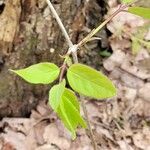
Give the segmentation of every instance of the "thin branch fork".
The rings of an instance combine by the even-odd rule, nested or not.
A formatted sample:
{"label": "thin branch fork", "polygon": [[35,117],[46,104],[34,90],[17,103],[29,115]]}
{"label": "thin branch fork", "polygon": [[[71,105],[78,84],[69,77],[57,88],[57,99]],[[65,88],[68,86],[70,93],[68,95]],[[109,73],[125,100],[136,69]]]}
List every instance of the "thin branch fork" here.
{"label": "thin branch fork", "polygon": [[[68,55],[72,54],[74,63],[78,63],[78,59],[77,55],[78,45],[73,45],[72,41],[71,41],[69,36],[62,22],[53,6],[51,2],[49,1],[51,0],[46,0],[47,3],[56,19],[61,30],[64,35],[69,46],[69,48],[67,54]],[[83,100],[81,100],[84,114],[86,120],[88,125],[88,129],[89,131],[90,137],[94,150],[97,150],[97,145],[95,141],[91,126],[90,127],[90,122],[88,117],[87,110],[85,106],[85,102],[84,104]],[[66,66],[64,65],[66,65],[64,61],[60,75],[60,80],[61,82]],[[80,97],[81,99],[81,96]]]}
{"label": "thin branch fork", "polygon": [[[69,47],[68,51],[66,55],[68,55],[72,54],[74,63],[78,63],[77,51],[79,48],[80,47],[92,39],[93,36],[109,22],[113,18],[119,13],[125,10],[128,6],[132,4],[133,3],[127,4],[129,5],[124,5],[120,6],[120,8],[116,11],[106,20],[90,33],[82,40],[77,44],[73,44],[63,24],[61,20],[53,6],[51,2],[49,1],[51,0],[46,0],[47,3],[51,11],[56,19],[57,22],[67,42]],[[97,150],[97,144],[96,144],[92,130],[88,116],[86,107],[85,106],[84,99],[82,100],[81,100],[81,101],[83,109],[84,115],[88,125],[89,135],[90,133],[90,139],[91,139],[94,150]],[[60,81],[62,80],[64,72],[65,72],[66,66],[65,61],[64,64],[62,66],[60,76]],[[81,99],[84,97],[82,96],[80,96]]]}

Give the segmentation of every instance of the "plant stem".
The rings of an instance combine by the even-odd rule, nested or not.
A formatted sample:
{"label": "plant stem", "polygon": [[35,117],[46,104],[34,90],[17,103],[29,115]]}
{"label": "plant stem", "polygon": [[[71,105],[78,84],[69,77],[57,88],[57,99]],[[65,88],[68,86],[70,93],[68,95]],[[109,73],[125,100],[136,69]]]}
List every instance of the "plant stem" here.
{"label": "plant stem", "polygon": [[67,66],[66,67],[67,64],[66,63],[65,61],[61,67],[61,71],[59,77],[59,84],[63,79],[64,74],[66,70],[66,68]]}
{"label": "plant stem", "polygon": [[[87,109],[85,103],[84,97],[80,95],[81,103],[83,110],[87,123],[88,128],[87,133],[89,129],[90,140],[91,139],[94,150],[95,150],[99,149],[97,148],[97,144],[95,140],[93,132],[91,126],[88,115]],[[88,133],[87,134],[88,136]]]}
{"label": "plant stem", "polygon": [[128,7],[128,5],[125,5],[121,6],[117,9],[119,10],[117,10],[108,18],[95,29],[90,32],[87,36],[78,43],[78,47],[80,47],[89,41],[90,41],[90,40],[96,33],[100,31],[100,29],[102,29],[108,22],[112,20],[112,18],[113,18],[122,11]]}
{"label": "plant stem", "polygon": [[72,41],[71,41],[69,36],[61,20],[53,6],[50,0],[46,0],[46,1],[48,5],[56,20],[61,30],[64,35],[69,46],[70,47],[74,46],[73,45]]}

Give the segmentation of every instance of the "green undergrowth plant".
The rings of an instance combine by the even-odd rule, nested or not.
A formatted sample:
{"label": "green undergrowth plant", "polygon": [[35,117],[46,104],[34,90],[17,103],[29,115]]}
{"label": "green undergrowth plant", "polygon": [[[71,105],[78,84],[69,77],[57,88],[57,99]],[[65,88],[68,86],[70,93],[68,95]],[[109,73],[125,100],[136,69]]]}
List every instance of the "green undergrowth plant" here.
{"label": "green undergrowth plant", "polygon": [[[70,39],[68,34],[65,29],[52,4],[49,0],[46,0],[51,10],[59,25],[61,30],[65,37],[69,47],[67,52],[64,56],[64,62],[59,68],[56,64],[48,62],[42,62],[28,67],[23,69],[17,70],[10,70],[14,73],[21,77],[28,82],[32,84],[49,84],[53,82],[59,78],[59,82],[50,89],[49,94],[49,104],[59,117],[62,121],[67,129],[71,132],[73,140],[76,136],[76,130],[79,125],[84,128],[88,128],[93,145],[94,149],[96,149],[96,145],[93,136],[89,121],[88,119],[85,105],[83,104],[83,110],[85,115],[85,119],[81,116],[80,111],[80,104],[78,98],[75,93],[77,93],[81,95],[93,98],[100,100],[101,99],[110,98],[116,95],[116,89],[112,82],[103,74],[99,71],[78,62],[77,52],[80,48],[82,46],[86,43],[92,40],[93,36],[103,27],[114,17],[121,11],[128,11],[132,13],[137,14],[146,18],[150,18],[150,12],[149,15],[144,14],[150,11],[150,9],[131,7],[129,6],[133,3],[127,3],[133,1],[129,0],[123,1],[127,4],[121,4],[117,11],[116,11],[106,20],[95,29],[94,29],[81,41],[77,44],[73,44]],[[70,86],[70,88],[66,88],[66,80]],[[69,56],[72,54],[73,57]],[[83,101],[81,98],[81,103]]]}
{"label": "green undergrowth plant", "polygon": [[[91,97],[96,99],[100,99],[112,97],[116,95],[116,90],[114,86],[110,80],[104,75],[98,71],[88,66],[78,63],[70,65],[67,62],[67,57],[62,67],[58,67],[58,66],[52,63],[46,62],[39,63],[31,66],[24,69],[16,70],[10,70],[15,73],[21,77],[28,82],[34,84],[49,84],[58,79],[59,77],[59,83],[55,85],[50,89],[49,94],[49,104],[63,122],[65,126],[72,134],[72,136],[73,140],[76,136],[75,132],[76,128],[80,125],[81,127],[86,128],[87,127],[86,122],[81,116],[80,113],[80,105],[77,97],[74,92],[76,92],[85,96]],[[66,76],[64,76],[64,70],[63,72],[63,76],[61,76],[61,71],[62,69],[67,71]],[[66,88],[66,80],[67,80],[71,88],[72,89]]]}

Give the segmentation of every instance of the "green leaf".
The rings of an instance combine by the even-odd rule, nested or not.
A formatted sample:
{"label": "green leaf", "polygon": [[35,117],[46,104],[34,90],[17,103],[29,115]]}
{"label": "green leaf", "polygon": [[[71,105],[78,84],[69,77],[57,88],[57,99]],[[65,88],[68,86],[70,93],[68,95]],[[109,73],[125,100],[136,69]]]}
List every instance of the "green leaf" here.
{"label": "green leaf", "polygon": [[146,19],[150,19],[150,8],[138,7],[129,7],[128,9],[128,13],[129,12],[136,15],[140,16]]}
{"label": "green leaf", "polygon": [[106,98],[111,97],[116,95],[116,89],[112,83],[106,76],[92,68],[82,64],[74,64],[68,69],[67,74],[67,76],[69,83],[73,90],[77,91],[77,92],[86,96],[87,96],[99,99],[102,98]]}
{"label": "green leaf", "polygon": [[125,3],[130,3],[134,1],[135,0],[121,0],[121,2],[127,4]]}
{"label": "green leaf", "polygon": [[79,111],[80,111],[80,107],[77,97],[76,97],[74,92],[72,90],[65,88],[64,95],[65,97],[69,97],[70,99],[70,101],[75,108]]}
{"label": "green leaf", "polygon": [[[56,100],[58,105],[60,106],[54,107],[55,111],[62,121],[67,129],[72,133],[72,138],[74,139],[76,137],[76,133],[75,132],[77,127],[80,125],[84,128],[86,128],[86,123],[83,118],[82,118],[80,114],[79,103],[73,91],[70,90],[66,88],[64,90],[64,81],[54,87],[56,89],[52,92],[50,91],[49,99],[49,103],[52,104],[51,100],[52,101]],[[60,94],[59,96],[56,94]],[[53,96],[50,95],[53,94]]]}
{"label": "green leaf", "polygon": [[41,63],[30,66],[24,69],[16,70],[9,70],[15,73],[21,77],[25,80],[30,83],[37,84],[48,84],[54,81],[58,77],[60,70],[55,64],[46,62],[45,63]]}
{"label": "green leaf", "polygon": [[81,116],[79,110],[79,103],[74,93],[70,90],[66,88],[63,95],[62,94],[62,98],[59,109],[58,110],[58,115],[61,119],[66,127],[72,132],[72,138],[74,139],[76,136],[75,132],[76,128],[80,125],[84,128],[86,128],[86,123]]}
{"label": "green leaf", "polygon": [[62,82],[57,85],[53,86],[50,91],[49,94],[49,103],[51,107],[52,107],[55,112],[57,112],[57,109],[60,103],[60,101],[65,89],[66,82],[64,79]]}

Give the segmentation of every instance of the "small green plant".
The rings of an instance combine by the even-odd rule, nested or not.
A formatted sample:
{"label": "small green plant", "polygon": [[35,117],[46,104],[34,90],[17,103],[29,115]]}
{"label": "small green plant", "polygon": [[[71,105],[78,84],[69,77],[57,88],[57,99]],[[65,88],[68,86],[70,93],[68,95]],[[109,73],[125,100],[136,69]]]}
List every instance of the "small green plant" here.
{"label": "small green plant", "polygon": [[[134,7],[130,7],[131,4],[127,2],[132,2],[132,0],[123,0],[126,4],[121,5],[119,9],[115,12],[105,21],[99,26],[95,29],[91,31],[91,33],[86,36],[82,41],[77,44],[73,44],[70,39],[64,27],[53,6],[49,0],[46,0],[61,29],[68,43],[69,47],[68,51],[64,57],[64,61],[61,67],[59,67],[53,63],[45,62],[38,63],[28,67],[24,69],[16,70],[10,70],[15,73],[31,84],[49,84],[58,79],[59,77],[59,83],[55,85],[50,89],[49,94],[49,104],[52,108],[57,114],[64,124],[67,129],[72,133],[73,140],[76,136],[76,130],[79,125],[84,128],[88,127],[89,131],[90,131],[91,137],[93,144],[95,150],[96,148],[95,142],[92,136],[92,132],[88,118],[83,119],[80,113],[80,105],[75,92],[79,94],[97,99],[102,99],[112,97],[116,95],[116,89],[112,82],[104,75],[98,71],[88,66],[78,63],[78,60],[76,52],[86,43],[91,40],[96,33],[103,27],[114,17],[121,11],[125,11],[129,6],[128,11],[134,14],[137,14],[150,19],[150,9],[140,8]],[[67,80],[71,88],[66,88],[66,80]],[[83,104],[85,116],[87,117],[87,113]],[[73,54],[73,65],[70,55]],[[144,14],[148,12],[149,14]]]}
{"label": "small green plant", "polygon": [[[110,80],[105,76],[101,73],[88,66],[79,63],[75,64],[73,64],[70,66],[66,63],[64,63],[62,68],[60,68],[54,64],[52,63],[47,62],[43,62],[43,63],[36,64],[24,69],[16,70],[10,70],[15,73],[21,77],[28,82],[34,84],[49,84],[56,80],[59,76],[59,83],[51,88],[49,94],[49,103],[50,105],[60,118],[63,122],[67,129],[71,131],[72,134],[72,138],[75,138],[75,131],[79,124],[80,125],[84,128],[86,128],[86,123],[80,114],[80,107],[79,102],[74,92],[74,91],[85,96],[86,96],[98,99],[107,98],[111,97],[116,95],[116,90],[114,86]],[[65,76],[61,77],[61,70],[63,69],[67,70],[66,77]],[[66,88],[66,79],[73,90]],[[67,62],[66,60],[67,58],[66,57],[65,62]]]}

